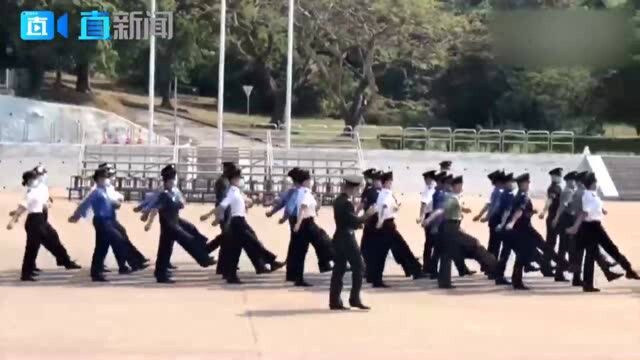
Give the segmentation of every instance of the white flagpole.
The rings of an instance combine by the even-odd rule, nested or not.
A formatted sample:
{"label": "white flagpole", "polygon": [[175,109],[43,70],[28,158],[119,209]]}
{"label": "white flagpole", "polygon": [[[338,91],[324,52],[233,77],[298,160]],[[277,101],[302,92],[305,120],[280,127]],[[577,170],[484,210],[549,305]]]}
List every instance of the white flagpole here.
{"label": "white flagpole", "polygon": [[[149,97],[148,111],[149,115],[148,126],[148,144],[153,144],[155,139],[154,134],[154,116],[155,94],[155,39],[154,32],[150,30],[150,42],[149,65],[149,87],[148,91]],[[150,13],[152,18],[155,17],[156,7],[156,0],[151,0],[151,6]]]}
{"label": "white flagpole", "polygon": [[221,0],[220,17],[219,61],[218,84],[217,113],[218,141],[219,149],[224,148],[223,116],[224,106],[224,81],[225,59],[226,37],[226,0]]}
{"label": "white flagpole", "polygon": [[178,120],[177,116],[178,104],[178,95],[177,97],[178,89],[178,81],[177,76],[175,76],[174,85],[174,144],[177,146],[179,142],[178,129]]}
{"label": "white flagpole", "polygon": [[286,148],[290,150],[291,144],[291,101],[292,93],[293,59],[293,35],[294,13],[294,0],[289,0],[288,27],[288,41],[287,58],[286,89],[285,117],[286,135]]}

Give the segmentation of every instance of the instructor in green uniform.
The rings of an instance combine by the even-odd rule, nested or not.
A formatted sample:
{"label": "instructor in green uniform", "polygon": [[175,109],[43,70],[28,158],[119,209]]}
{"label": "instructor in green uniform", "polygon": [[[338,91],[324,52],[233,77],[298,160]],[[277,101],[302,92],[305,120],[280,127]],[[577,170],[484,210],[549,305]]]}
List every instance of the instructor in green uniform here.
{"label": "instructor in green uniform", "polygon": [[333,203],[334,217],[336,225],[336,229],[333,238],[333,244],[335,252],[333,272],[331,277],[329,306],[331,310],[349,310],[343,304],[341,298],[341,293],[343,286],[343,277],[345,273],[347,261],[350,264],[352,273],[352,284],[349,302],[351,307],[367,310],[370,308],[362,304],[360,294],[362,284],[363,268],[364,264],[361,256],[359,247],[354,234],[355,230],[361,226],[369,215],[376,210],[372,207],[370,212],[365,213],[362,217],[358,217],[355,212],[351,199],[354,197],[362,182],[362,177],[355,175],[345,177],[341,193]]}

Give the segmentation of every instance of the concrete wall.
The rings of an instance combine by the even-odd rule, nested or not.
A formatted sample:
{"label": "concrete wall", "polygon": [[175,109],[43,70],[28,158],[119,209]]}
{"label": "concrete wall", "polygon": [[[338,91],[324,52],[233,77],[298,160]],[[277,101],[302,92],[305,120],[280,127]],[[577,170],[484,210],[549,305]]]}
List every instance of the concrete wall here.
{"label": "concrete wall", "polygon": [[474,195],[487,195],[491,184],[485,175],[497,169],[504,169],[517,175],[528,171],[532,176],[531,192],[532,196],[539,197],[544,195],[549,184],[548,170],[557,167],[562,167],[566,170],[573,170],[579,167],[581,163],[582,155],[553,154],[505,154],[483,153],[458,153],[419,151],[375,150],[365,150],[364,155],[367,167],[376,167],[380,169],[393,170],[394,174],[394,186],[397,191],[406,193],[419,192],[424,186],[421,174],[425,171],[439,168],[439,163],[444,160],[453,161],[452,172],[457,175],[463,175],[465,180],[465,194]]}
{"label": "concrete wall", "polygon": [[5,191],[13,191],[21,189],[21,177],[23,172],[31,169],[39,164],[43,164],[48,170],[49,174],[49,178],[48,182],[51,187],[64,188],[69,186],[70,177],[78,172],[79,166],[79,158],[81,149],[81,145],[51,144],[0,144],[0,190]]}

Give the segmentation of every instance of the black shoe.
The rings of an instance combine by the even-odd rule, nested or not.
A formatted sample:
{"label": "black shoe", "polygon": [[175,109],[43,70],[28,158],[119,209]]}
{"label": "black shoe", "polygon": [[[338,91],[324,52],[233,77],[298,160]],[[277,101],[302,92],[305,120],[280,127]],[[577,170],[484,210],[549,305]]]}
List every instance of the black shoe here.
{"label": "black shoe", "polygon": [[582,287],[583,285],[583,281],[579,279],[577,279],[572,280],[572,286],[577,287]]}
{"label": "black shoe", "polygon": [[512,285],[506,278],[502,277],[500,278],[496,278],[495,283],[495,285]]}
{"label": "black shoe", "polygon": [[339,311],[350,310],[350,309],[346,307],[342,304],[336,304],[338,305],[330,304],[329,306],[330,310],[335,310]]}
{"label": "black shoe", "polygon": [[554,276],[554,281],[557,282],[568,282],[570,281],[563,276],[565,275],[558,275]]}
{"label": "black shoe", "polygon": [[83,268],[80,265],[73,261],[70,261],[64,264],[65,269],[70,270],[75,270]]}
{"label": "black shoe", "polygon": [[34,275],[30,275],[28,276],[21,276],[20,281],[29,282],[34,282],[38,280],[32,276]]}
{"label": "black shoe", "polygon": [[143,270],[149,267],[151,265],[147,264],[139,264],[139,265],[132,267],[131,272],[135,272]]}
{"label": "black shoe", "polygon": [[608,262],[607,260],[606,265],[607,266],[605,267],[610,268],[617,266],[619,264],[616,262]]}
{"label": "black shoe", "polygon": [[91,276],[92,282],[108,282],[108,280],[103,276]]}
{"label": "black shoe", "polygon": [[325,273],[333,270],[333,266],[330,264],[319,265],[319,272],[321,273]]}
{"label": "black shoe", "polygon": [[441,289],[455,289],[456,287],[454,285],[450,284],[446,285],[438,285],[438,288]]}
{"label": "black shoe", "polygon": [[270,270],[264,266],[256,270],[256,274],[260,275],[263,274],[270,273]]}
{"label": "black shoe", "polygon": [[212,257],[210,257],[202,263],[201,266],[205,268],[212,266],[218,263],[217,262],[213,257]]}
{"label": "black shoe", "polygon": [[312,287],[313,285],[303,280],[299,280],[294,283],[294,286],[299,287]]}
{"label": "black shoe", "polygon": [[143,258],[142,261],[143,264],[147,264],[151,262],[152,261],[148,258]]}
{"label": "black shoe", "polygon": [[636,271],[632,270],[628,271],[627,270],[625,277],[628,279],[640,280],[640,277]]}
{"label": "black shoe", "polygon": [[460,273],[460,277],[469,276],[471,276],[477,273],[476,271],[468,270],[466,271],[461,274]]}
{"label": "black shoe", "polygon": [[160,277],[156,278],[157,283],[166,284],[173,284],[176,282],[173,279],[167,276],[168,277]]}
{"label": "black shoe", "polygon": [[426,274],[422,273],[423,272],[420,272],[413,274],[413,280],[422,279],[427,277]]}
{"label": "black shoe", "polygon": [[43,271],[39,268],[37,267],[36,266],[33,270],[34,273],[39,273]]}
{"label": "black shoe", "polygon": [[109,273],[112,271],[105,266],[101,271],[103,273]]}
{"label": "black shoe", "polygon": [[179,268],[173,265],[174,264],[169,263],[168,268],[169,269],[173,270],[177,270]]}
{"label": "black shoe", "polygon": [[389,288],[392,286],[390,286],[385,283],[381,281],[377,282],[373,282],[372,285],[373,288]]}
{"label": "black shoe", "polygon": [[583,292],[600,292],[601,290],[597,288],[593,287],[586,287],[588,288],[583,288]]}
{"label": "black shoe", "polygon": [[438,279],[438,273],[436,272],[432,273],[431,273],[429,277],[432,280]]}
{"label": "black shoe", "polygon": [[270,272],[274,272],[286,266],[286,262],[273,261],[270,265]]}
{"label": "black shoe", "polygon": [[120,268],[119,268],[118,272],[119,274],[124,275],[131,274],[133,272],[132,269],[127,266],[125,266]]}
{"label": "black shoe", "polygon": [[625,275],[623,274],[612,272],[608,271],[610,272],[606,272],[605,275],[606,279],[610,282],[618,279]]}
{"label": "black shoe", "polygon": [[226,280],[227,284],[239,285],[244,283],[236,276],[232,277],[225,278],[227,279]]}
{"label": "black shoe", "polygon": [[350,299],[349,303],[352,308],[355,308],[363,310],[370,310],[371,308],[361,303],[363,302],[359,301],[351,301]]}
{"label": "black shoe", "polygon": [[531,289],[523,284],[515,284],[514,286],[513,284],[513,289],[516,290],[522,290],[526,291]]}

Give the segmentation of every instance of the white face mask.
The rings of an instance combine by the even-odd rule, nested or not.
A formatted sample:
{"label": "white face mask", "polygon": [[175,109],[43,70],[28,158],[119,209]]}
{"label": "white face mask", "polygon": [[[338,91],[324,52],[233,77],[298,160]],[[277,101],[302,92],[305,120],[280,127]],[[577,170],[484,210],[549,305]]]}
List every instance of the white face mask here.
{"label": "white face mask", "polygon": [[553,183],[557,183],[556,184],[561,182],[562,181],[561,177],[557,176],[552,176],[551,178]]}
{"label": "white face mask", "polygon": [[244,189],[245,187],[245,183],[243,179],[240,179],[238,184],[238,188],[240,189]]}
{"label": "white face mask", "polygon": [[46,173],[40,176],[40,181],[42,184],[46,184],[48,179],[48,174]]}
{"label": "white face mask", "polygon": [[40,185],[40,181],[39,179],[35,179],[27,186],[32,189],[38,187]]}
{"label": "white face mask", "polygon": [[111,186],[111,179],[107,178],[106,180],[105,178],[104,186],[106,187]]}

